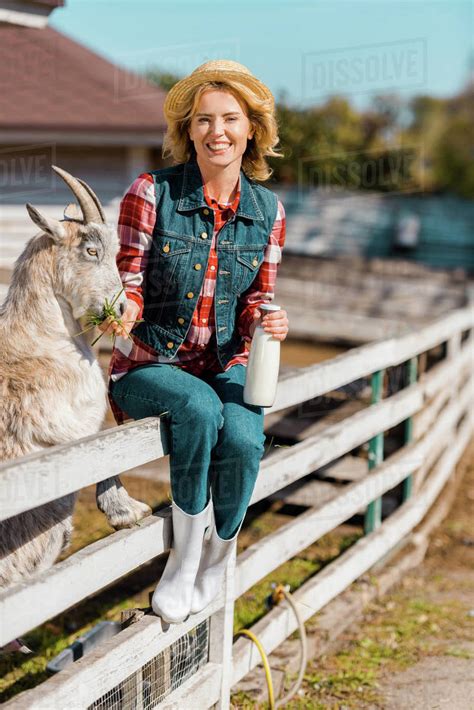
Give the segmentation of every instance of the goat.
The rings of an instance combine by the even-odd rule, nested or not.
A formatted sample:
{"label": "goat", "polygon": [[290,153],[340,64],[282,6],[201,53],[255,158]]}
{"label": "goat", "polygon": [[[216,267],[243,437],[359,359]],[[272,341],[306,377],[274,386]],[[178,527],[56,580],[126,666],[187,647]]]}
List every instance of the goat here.
{"label": "goat", "polygon": [[[101,427],[106,410],[106,384],[99,365],[85,335],[77,335],[81,328],[78,320],[88,312],[102,314],[105,299],[111,300],[124,289],[115,263],[119,244],[116,229],[108,224],[98,198],[87,184],[56,166],[52,166],[71,189],[79,204],[73,218],[65,213],[62,221],[44,217],[33,205],[27,204],[28,213],[41,232],[31,239],[16,262],[6,300],[0,308],[0,393],[2,404],[0,415],[0,461],[8,460],[97,433]],[[68,547],[72,533],[72,516],[76,493],[73,493],[0,522],[0,588],[7,588],[52,566],[62,551]],[[115,530],[133,525],[152,511],[149,506],[129,496],[117,476],[96,484],[97,504]],[[123,311],[127,301],[122,292],[114,306],[118,317]]]}

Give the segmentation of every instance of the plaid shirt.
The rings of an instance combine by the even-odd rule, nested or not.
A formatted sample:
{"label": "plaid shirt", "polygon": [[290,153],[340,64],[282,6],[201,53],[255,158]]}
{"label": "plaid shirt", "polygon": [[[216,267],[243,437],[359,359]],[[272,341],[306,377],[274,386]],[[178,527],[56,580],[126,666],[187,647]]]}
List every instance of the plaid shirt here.
{"label": "plaid shirt", "polygon": [[[117,380],[134,367],[148,363],[163,363],[176,365],[197,376],[206,371],[217,372],[222,371],[216,352],[214,310],[213,305],[218,261],[215,247],[218,232],[237,210],[240,197],[240,176],[236,196],[232,203],[219,203],[209,196],[205,183],[203,189],[206,202],[215,212],[214,230],[206,273],[191,324],[185,339],[172,359],[160,355],[131,333],[129,338],[117,337],[109,366],[109,382]],[[142,289],[155,222],[155,197],[153,177],[145,172],[134,181],[122,199],[118,223],[118,231],[121,245],[117,258],[117,264],[127,298],[135,301],[140,308],[137,318],[141,318],[144,306]],[[247,364],[249,351],[245,344],[251,342],[249,329],[253,319],[252,314],[258,306],[273,299],[277,270],[285,240],[285,213],[282,203],[278,200],[277,216],[264,253],[264,258],[253,284],[239,297],[237,327],[242,340],[237,352],[225,367],[225,371],[236,364]],[[115,403],[109,392],[109,400],[116,423],[121,424],[129,418]]]}

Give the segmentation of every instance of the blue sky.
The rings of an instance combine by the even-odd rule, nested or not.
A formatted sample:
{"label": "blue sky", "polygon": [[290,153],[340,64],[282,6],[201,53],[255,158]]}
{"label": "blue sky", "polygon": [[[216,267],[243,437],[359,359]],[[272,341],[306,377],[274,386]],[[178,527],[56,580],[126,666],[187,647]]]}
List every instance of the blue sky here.
{"label": "blue sky", "polygon": [[318,104],[331,94],[345,95],[359,108],[366,107],[377,93],[395,91],[405,98],[418,93],[446,96],[455,94],[467,81],[470,63],[474,62],[472,45],[473,27],[472,3],[465,0],[238,0],[230,4],[220,0],[137,0],[124,2],[115,0],[66,0],[66,7],[54,11],[49,24],[120,65],[136,70],[159,67],[184,76],[208,59],[224,57],[240,61],[269,86],[277,99],[284,90],[288,100],[295,106]]}

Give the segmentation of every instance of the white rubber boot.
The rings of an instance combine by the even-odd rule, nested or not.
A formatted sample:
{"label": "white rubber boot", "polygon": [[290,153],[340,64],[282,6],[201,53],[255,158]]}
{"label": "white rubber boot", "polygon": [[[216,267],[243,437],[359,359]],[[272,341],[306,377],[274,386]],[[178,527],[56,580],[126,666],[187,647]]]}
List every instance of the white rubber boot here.
{"label": "white rubber boot", "polygon": [[197,573],[191,607],[191,613],[196,613],[207,607],[219,593],[226,568],[229,559],[236,547],[237,538],[243,522],[242,520],[236,533],[230,540],[221,539],[217,533],[214,519],[213,519],[209,538],[204,540],[199,568]]}
{"label": "white rubber boot", "polygon": [[184,621],[189,614],[192,600],[194,585],[202,551],[204,531],[209,522],[212,500],[209,501],[205,509],[200,513],[193,515],[186,513],[172,500],[172,518],[173,540],[168,559],[161,578],[152,597],[152,610],[167,623],[178,623]]}

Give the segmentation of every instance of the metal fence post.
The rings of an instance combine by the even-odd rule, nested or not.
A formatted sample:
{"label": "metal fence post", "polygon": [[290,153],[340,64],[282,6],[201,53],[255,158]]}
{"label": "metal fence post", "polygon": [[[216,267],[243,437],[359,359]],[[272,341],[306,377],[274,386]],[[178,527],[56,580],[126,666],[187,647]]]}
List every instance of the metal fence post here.
{"label": "metal fence post", "polygon": [[[365,514],[364,525],[364,532],[367,534],[373,531],[380,526],[381,522],[382,504],[382,498],[380,497],[371,502],[368,506]],[[384,437],[383,431],[374,436],[369,442],[368,465],[369,470],[374,468],[383,461]],[[385,370],[381,370],[372,374],[371,379],[371,388],[372,386],[371,401],[372,404],[378,403],[382,398],[382,393],[383,381]]]}
{"label": "metal fence post", "polygon": [[[417,381],[418,365],[417,356],[411,358],[406,362],[405,366],[407,374],[407,384],[409,385],[413,384]],[[402,497],[403,501],[404,501],[411,497],[413,489],[413,472],[403,480]],[[404,444],[409,443],[413,438],[413,417],[411,416],[405,420],[404,427]]]}

